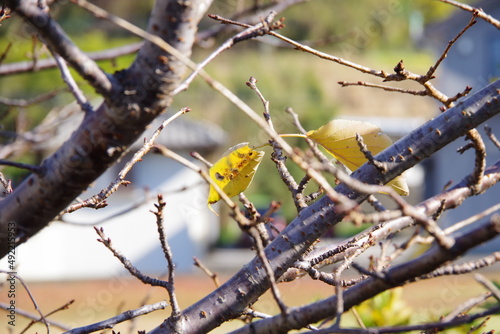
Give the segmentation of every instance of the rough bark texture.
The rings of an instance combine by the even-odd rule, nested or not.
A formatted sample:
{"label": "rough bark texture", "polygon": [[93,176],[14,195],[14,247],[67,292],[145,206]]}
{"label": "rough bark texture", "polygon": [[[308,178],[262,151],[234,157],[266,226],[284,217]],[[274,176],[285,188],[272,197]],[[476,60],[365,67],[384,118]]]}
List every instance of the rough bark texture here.
{"label": "rough bark texture", "polygon": [[[371,164],[365,164],[351,175],[364,181],[385,183],[466,133],[488,119],[500,113],[500,79],[414,131],[377,156],[376,160],[390,162],[392,157],[398,157],[387,173],[383,174]],[[258,257],[257,256],[223,285],[206,297],[183,311],[183,333],[206,333],[229,319],[239,316],[247,306],[253,303],[271,286]],[[265,252],[277,280],[286,271],[313,242],[342,219],[346,213],[337,207],[325,196],[301,212],[272,243],[266,247]],[[356,193],[342,183],[334,189],[360,203],[366,199],[367,195]],[[173,333],[168,319],[165,323],[153,330],[149,334],[158,334]],[[412,147],[412,154],[407,148]]]}
{"label": "rough bark texture", "polygon": [[[112,77],[106,75],[88,58],[76,48],[55,21],[47,14],[37,7],[37,1],[3,1],[37,29],[47,42],[83,75],[104,97],[106,101],[93,112],[86,115],[82,123],[67,142],[57,151],[41,163],[40,173],[30,175],[13,193],[0,202],[0,257],[5,256],[8,251],[7,239],[7,226],[13,222],[17,230],[16,246],[24,242],[43,228],[112,164],[119,158],[129,145],[133,143],[144,130],[146,126],[170,104],[169,93],[177,86],[185,68],[183,64],[155,46],[145,43],[131,68],[117,73]],[[190,55],[198,23],[211,1],[207,0],[184,1],[168,0],[158,0],[152,13],[149,29],[151,33],[156,34],[186,55]]]}

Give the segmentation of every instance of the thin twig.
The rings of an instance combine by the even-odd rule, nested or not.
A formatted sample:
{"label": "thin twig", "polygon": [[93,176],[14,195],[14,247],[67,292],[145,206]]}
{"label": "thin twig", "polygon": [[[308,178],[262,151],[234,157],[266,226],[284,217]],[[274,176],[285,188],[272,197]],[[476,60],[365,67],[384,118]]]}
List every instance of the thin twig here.
{"label": "thin twig", "polygon": [[145,275],[138,270],[122,253],[115,249],[112,243],[110,238],[107,238],[102,227],[100,228],[94,227],[95,231],[99,235],[100,239],[97,240],[107,247],[113,254],[123,265],[131,275],[135,277],[145,284],[149,284],[147,285],[162,287],[169,291],[170,287],[170,282],[168,282],[161,280]]}
{"label": "thin twig", "polygon": [[130,183],[124,179],[128,173],[137,162],[141,161],[144,156],[149,152],[154,145],[155,141],[165,127],[181,115],[191,111],[187,107],[182,109],[164,121],[154,133],[149,140],[144,143],[144,144],[127,163],[119,173],[117,178],[107,188],[103,189],[97,194],[84,201],[70,206],[58,215],[57,219],[64,214],[73,212],[84,207],[96,208],[101,208],[107,205],[104,201],[122,185],[126,185]]}
{"label": "thin twig", "polygon": [[396,92],[419,96],[424,96],[428,95],[427,91],[425,90],[415,90],[389,86],[370,83],[365,82],[361,81],[355,82],[339,81],[338,84],[339,84],[343,87],[354,86],[361,86],[381,89],[387,91],[392,92]]}
{"label": "thin twig", "polygon": [[447,322],[460,317],[468,312],[473,308],[482,303],[492,296],[492,292],[488,292],[476,297],[472,298],[463,303],[459,305],[447,315],[441,319],[441,322]]}
{"label": "thin twig", "polygon": [[50,326],[40,308],[39,307],[37,302],[28,286],[24,280],[19,276],[15,273],[3,270],[0,270],[0,273],[3,273],[15,278],[17,280],[22,284],[34,306],[36,311],[37,311],[40,316],[40,320],[45,326],[47,330],[47,334],[51,333],[50,332]]}
{"label": "thin twig", "polygon": [[[23,334],[30,328],[35,324],[41,321],[43,319],[39,317],[34,317],[28,313],[26,312],[24,316],[32,319],[32,320],[19,334]],[[74,303],[74,300],[71,300],[65,304],[46,314],[45,313],[45,318],[46,318],[60,311],[68,309],[70,305]],[[67,326],[47,319],[45,320],[51,325],[57,326],[58,327],[64,330],[67,330],[71,328]],[[16,312],[19,313],[18,309]]]}
{"label": "thin twig", "polygon": [[269,280],[271,287],[271,291],[275,300],[279,307],[282,314],[287,314],[287,308],[282,300],[281,295],[277,286],[276,282],[275,275],[269,262],[264,252],[264,248],[259,234],[255,228],[250,228],[249,232],[254,240],[256,248],[257,254],[261,261],[263,267]]}
{"label": "thin twig", "polygon": [[492,254],[487,256],[480,259],[460,264],[453,264],[441,267],[425,275],[415,278],[415,281],[425,279],[429,279],[442,276],[446,276],[467,274],[479,269],[491,266],[500,261],[500,252],[495,252]]}
{"label": "thin twig", "polygon": [[10,178],[9,180],[5,179],[4,175],[0,171],[0,182],[4,188],[3,194],[5,195],[10,194],[13,192],[12,185],[12,181]]}
{"label": "thin twig", "polygon": [[11,99],[3,97],[0,97],[0,104],[2,104],[13,107],[24,107],[22,108],[28,107],[53,98],[57,96],[62,92],[67,91],[67,89],[56,89],[54,91],[42,94],[30,99]]}
{"label": "thin twig", "polygon": [[[296,181],[289,171],[285,163],[287,157],[283,155],[283,149],[274,139],[271,143],[273,150],[271,159],[275,164],[279,174],[284,184],[288,187],[297,210],[298,212],[307,206],[304,197],[303,191],[304,185],[298,185]],[[264,108],[264,118],[272,131],[275,131],[269,109],[269,101],[267,101],[257,86],[257,81],[254,77],[250,77],[246,85],[255,92],[263,104]]]}
{"label": "thin twig", "polygon": [[480,8],[471,7],[471,6],[455,1],[451,0],[439,0],[442,2],[450,4],[467,11],[469,11],[473,13],[478,17],[482,19],[491,24],[497,28],[500,29],[500,21],[487,14]]}
{"label": "thin twig", "polygon": [[161,310],[165,309],[168,305],[167,301],[162,301],[157,303],[143,306],[139,308],[133,310],[129,310],[109,319],[94,324],[88,325],[83,327],[75,328],[64,333],[65,334],[85,334],[107,329],[113,328],[116,324],[150,313],[154,311]]}
{"label": "thin twig", "polygon": [[495,146],[499,149],[500,149],[500,142],[493,133],[491,127],[485,125],[484,129],[489,138]]}
{"label": "thin twig", "polygon": [[427,73],[423,76],[422,81],[427,81],[433,78],[433,76],[435,72],[441,63],[447,56],[451,48],[460,37],[470,28],[476,23],[476,18],[477,14],[475,13],[474,12],[472,17],[468,23],[453,39],[449,41],[447,46],[441,54],[441,55],[438,59],[433,66],[430,67]]}
{"label": "thin twig", "polygon": [[477,272],[474,276],[475,279],[480,283],[493,294],[493,296],[498,300],[496,301],[500,302],[500,289],[497,288],[492,282],[482,275],[478,273]]}
{"label": "thin twig", "polygon": [[[272,21],[277,13],[272,11],[266,18],[259,23],[246,29],[243,31],[228,39],[216,50],[209,55],[205,60],[198,64],[196,68],[181,84],[177,86],[173,93],[175,95],[187,89],[192,81],[207,64],[223,52],[229,49],[237,43],[246,40],[267,34],[270,31],[284,27],[281,21],[273,23]],[[215,15],[208,15],[212,18],[218,17]]]}
{"label": "thin twig", "polygon": [[48,43],[46,43],[47,47],[52,54],[60,71],[63,80],[66,84],[68,86],[69,90],[73,95],[83,111],[87,113],[93,112],[93,108],[75,81],[68,68],[64,59],[57,53],[54,50]]}
{"label": "thin twig", "polygon": [[220,286],[220,282],[217,273],[212,272],[212,271],[201,262],[197,257],[193,257],[194,262],[195,266],[199,267],[204,273],[212,279],[216,287],[218,287]]}
{"label": "thin twig", "polygon": [[366,159],[378,169],[383,174],[387,172],[387,167],[385,163],[375,160],[372,154],[364,142],[363,137],[358,133],[356,133],[356,140],[361,152],[362,152]]}
{"label": "thin twig", "polygon": [[41,173],[41,170],[39,166],[36,166],[19,162],[16,162],[3,159],[0,159],[0,165],[10,166],[18,168],[27,170],[33,173],[37,174]]}
{"label": "thin twig", "polygon": [[151,211],[156,217],[156,221],[161,247],[168,264],[168,279],[169,285],[167,289],[169,295],[170,303],[172,308],[171,321],[178,330],[180,330],[180,323],[179,323],[181,311],[175,294],[174,279],[174,273],[175,265],[174,265],[172,252],[167,240],[164,229],[164,209],[166,204],[163,200],[162,194],[157,194],[158,204],[155,204],[157,211]]}
{"label": "thin twig", "polygon": [[[87,55],[90,59],[95,61],[110,60],[137,52],[142,46],[144,42],[142,41],[117,47],[94,52],[87,53]],[[3,76],[18,74],[33,71],[33,65],[32,61],[22,61],[20,62],[3,64],[0,68],[0,75]],[[51,69],[57,66],[54,58],[49,58],[45,59],[40,59],[37,64],[37,71],[48,69]]]}
{"label": "thin twig", "polygon": [[370,327],[366,329],[346,328],[331,327],[323,330],[320,330],[313,332],[319,334],[371,334],[375,333],[379,334],[392,333],[405,333],[415,331],[422,331],[429,330],[436,331],[459,326],[464,324],[468,324],[485,317],[496,314],[500,311],[500,306],[495,306],[486,310],[470,315],[465,315],[456,318],[448,322],[431,322],[423,324],[398,326],[382,327]]}
{"label": "thin twig", "polygon": [[486,166],[486,148],[484,142],[481,137],[479,133],[475,128],[467,133],[466,137],[471,140],[471,142],[475,150],[475,163],[473,172],[471,175],[471,188],[475,194],[479,194],[480,187]]}

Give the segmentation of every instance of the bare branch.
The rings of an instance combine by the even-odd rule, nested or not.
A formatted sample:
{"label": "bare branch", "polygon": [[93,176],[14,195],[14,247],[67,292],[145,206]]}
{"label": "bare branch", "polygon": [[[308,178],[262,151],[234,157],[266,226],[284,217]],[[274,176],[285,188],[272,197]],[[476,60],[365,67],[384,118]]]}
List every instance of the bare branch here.
{"label": "bare branch", "polygon": [[127,163],[119,173],[117,179],[106,188],[97,194],[84,201],[70,206],[60,213],[59,217],[64,214],[73,212],[84,207],[88,207],[98,209],[106,206],[107,205],[104,201],[122,185],[126,185],[130,183],[124,179],[128,173],[137,162],[141,161],[144,156],[149,152],[154,145],[155,141],[165,127],[181,115],[190,111],[190,108],[183,108],[164,121],[154,133],[149,140],[144,143],[144,144]]}
{"label": "bare branch", "polygon": [[163,224],[164,220],[164,216],[163,211],[166,204],[163,200],[162,194],[157,196],[158,200],[158,204],[155,204],[157,211],[152,213],[156,216],[157,229],[159,236],[161,246],[166,260],[168,264],[168,279],[169,285],[167,289],[169,295],[170,303],[172,308],[172,312],[171,316],[168,320],[170,325],[178,331],[180,331],[180,318],[181,310],[177,301],[175,293],[174,276],[174,265],[172,252],[166,238]]}
{"label": "bare branch", "polygon": [[427,91],[425,90],[420,90],[420,91],[395,87],[389,86],[370,83],[365,82],[361,81],[355,82],[339,81],[338,84],[339,84],[343,87],[354,86],[361,86],[381,89],[386,91],[403,93],[420,96],[424,96],[428,95]]}
{"label": "bare branch", "polygon": [[500,142],[492,132],[492,130],[489,126],[485,125],[485,131],[488,136],[493,143],[494,143],[496,147],[500,149]]}
{"label": "bare branch", "polygon": [[497,28],[500,29],[500,21],[487,14],[480,8],[475,8],[465,4],[463,4],[459,2],[451,0],[439,0],[443,2],[450,4],[462,9],[473,13],[473,14],[491,24]]}
{"label": "bare branch", "polygon": [[33,25],[48,44],[60,55],[84,78],[100,93],[107,95],[117,88],[117,83],[108,75],[102,71],[92,59],[91,59],[75,45],[71,41],[61,28],[50,16],[46,11],[37,6],[36,2],[28,1],[7,1],[10,8],[14,9],[18,14]]}
{"label": "bare branch", "polygon": [[[33,320],[19,333],[21,334],[25,333],[28,329],[32,327],[34,324],[44,320],[45,317],[46,318],[53,314],[54,314],[62,310],[64,310],[68,309],[70,305],[74,303],[74,300],[71,300],[65,304],[46,314],[45,314],[44,318],[41,317],[37,317],[32,315],[27,312],[23,312],[22,316],[29,318]],[[68,330],[70,328],[69,327],[59,323],[46,319],[45,320],[48,324],[53,325],[60,328],[64,330]],[[21,312],[15,311],[19,314]]]}
{"label": "bare branch", "polygon": [[87,113],[94,112],[90,104],[85,96],[78,86],[71,74],[63,58],[58,54],[47,44],[48,48],[52,54],[60,71],[63,80],[67,85],[70,91],[73,95],[83,111]]}
{"label": "bare branch", "polygon": [[163,281],[143,274],[134,266],[132,264],[122,253],[115,249],[111,241],[111,239],[107,238],[102,227],[100,228],[94,227],[95,231],[99,235],[100,239],[97,240],[107,247],[113,254],[123,265],[131,275],[135,277],[145,284],[149,284],[147,285],[162,287],[169,291],[170,287],[170,282]]}
{"label": "bare branch", "polygon": [[441,55],[433,66],[430,67],[428,71],[422,78],[422,82],[428,81],[428,80],[432,79],[435,72],[441,63],[447,56],[449,51],[456,41],[470,28],[476,23],[475,17],[477,16],[475,12],[472,17],[468,23],[453,39],[449,41],[447,46],[441,54]]}
{"label": "bare branch", "polygon": [[195,266],[199,267],[204,273],[212,279],[216,287],[218,287],[220,286],[220,282],[217,273],[215,273],[210,270],[196,257],[194,257],[194,262]]}
{"label": "bare branch", "polygon": [[39,103],[53,98],[60,94],[62,92],[67,90],[65,89],[57,89],[51,92],[42,94],[30,99],[9,99],[4,97],[0,97],[0,104],[3,104],[8,106],[17,107],[26,107],[37,104]]}
{"label": "bare branch", "polygon": [[[454,246],[449,250],[442,247],[434,247],[413,261],[392,267],[385,272],[385,279],[372,277],[350,288],[343,292],[343,301],[344,311],[364,300],[368,299],[383,291],[399,285],[417,275],[421,275],[459,256],[468,250],[485,241],[490,240],[500,234],[500,216],[478,225],[470,232],[456,237]],[[337,296],[332,296],[311,305],[293,308],[285,315],[280,314],[273,317],[255,322],[231,333],[235,334],[262,332],[285,331],[293,329],[299,329],[308,323],[319,321],[338,312],[338,303]],[[490,310],[498,312],[500,305]]]}
{"label": "bare branch", "polygon": [[478,273],[477,272],[474,276],[476,280],[482,284],[486,289],[488,289],[497,300],[499,303],[500,301],[500,291],[492,282],[482,275]]}
{"label": "bare branch", "polygon": [[39,313],[40,317],[40,321],[44,324],[47,330],[47,334],[51,333],[50,332],[50,326],[40,308],[39,307],[37,302],[28,286],[24,280],[19,276],[15,273],[7,271],[1,270],[0,269],[0,273],[3,273],[8,275],[14,278],[20,282],[22,284],[35,308],[35,310]]}
{"label": "bare branch", "polygon": [[162,301],[157,303],[143,306],[134,310],[129,310],[109,319],[93,324],[82,327],[72,329],[64,333],[66,334],[83,334],[90,333],[106,329],[111,329],[117,324],[155,311],[164,309],[168,306],[168,302]]}
{"label": "bare branch", "polygon": [[[3,76],[18,74],[28,72],[35,70],[39,71],[53,68],[57,66],[55,59],[51,58],[47,59],[39,59],[34,69],[32,61],[25,61],[0,65],[0,75]],[[96,61],[108,60],[131,54],[137,52],[143,44],[143,41],[105,50],[87,53],[87,55],[91,60]]]}
{"label": "bare branch", "polygon": [[[38,322],[41,320],[40,316],[29,312],[27,312],[21,309],[16,309],[16,314],[32,320],[32,323]],[[52,326],[59,328],[63,330],[68,330],[71,328],[66,325],[59,322],[48,319],[46,319],[47,323]],[[0,307],[1,309],[8,310],[10,305],[2,302],[0,302]]]}

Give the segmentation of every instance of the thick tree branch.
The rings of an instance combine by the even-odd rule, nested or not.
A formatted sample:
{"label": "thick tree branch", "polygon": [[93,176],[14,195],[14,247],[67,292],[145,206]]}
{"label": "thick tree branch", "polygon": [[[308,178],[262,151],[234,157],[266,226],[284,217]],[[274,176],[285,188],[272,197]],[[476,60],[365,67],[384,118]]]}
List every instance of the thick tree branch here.
{"label": "thick tree branch", "polygon": [[106,98],[116,87],[117,82],[110,76],[101,70],[96,63],[92,60],[73,43],[58,24],[50,17],[49,13],[38,5],[38,1],[34,0],[27,1],[3,0],[2,3],[7,5],[14,10],[34,27],[43,38],[44,42],[48,43],[52,49],[60,55],[84,78],[101,94],[105,94]]}
{"label": "thick tree branch", "polygon": [[[140,52],[135,63],[142,65],[141,69],[136,64],[133,70],[125,70],[117,73],[116,78],[124,88],[123,92],[105,96],[106,101],[92,113],[86,115],[82,123],[67,142],[52,155],[42,162],[39,173],[30,175],[14,192],[0,202],[0,258],[7,254],[7,229],[9,222],[14,222],[17,230],[15,242],[16,246],[24,242],[43,228],[113,163],[119,158],[129,145],[133,143],[144,130],[147,125],[169,105],[170,99],[166,97],[178,84],[185,66],[174,57],[149,43],[145,43],[149,52]],[[150,26],[151,33],[163,32],[162,38],[185,55],[189,55],[198,23],[203,13],[202,8],[208,8],[209,0],[199,0],[180,3],[174,0],[158,0],[151,19]],[[49,41],[61,35],[51,35],[53,29],[59,33],[55,23],[51,21],[51,25],[40,28],[48,33],[44,38]],[[54,49],[64,57],[61,47],[53,45]],[[21,9],[33,2],[22,2]],[[164,20],[164,15],[168,16],[170,20]],[[18,2],[10,1],[11,5]]]}
{"label": "thick tree branch", "polygon": [[[486,241],[490,240],[500,234],[500,216],[495,216],[490,220],[477,225],[471,232],[456,236],[454,246],[448,250],[436,245],[428,251],[414,260],[394,267],[386,272],[384,279],[372,277],[343,292],[344,311],[384,291],[403,284],[416,276],[425,274],[437,268],[443,264],[460,256],[470,249],[475,247]],[[290,309],[286,315],[279,315],[253,323],[233,332],[234,334],[253,333],[284,333],[290,330],[302,328],[310,323],[316,322],[335,314],[337,307],[337,296],[332,296],[317,303],[301,307]]]}
{"label": "thick tree branch", "polygon": [[[375,157],[379,161],[388,162],[388,171],[383,175],[374,165],[366,164],[359,168],[352,176],[368,183],[385,183],[432,154],[496,114],[500,113],[500,79],[414,131]],[[185,333],[207,332],[221,324],[225,320],[238,317],[248,306],[256,301],[271,286],[258,259],[256,257],[223,285],[206,297],[183,311]],[[340,205],[335,206],[329,197],[325,196],[312,205],[302,210],[283,232],[266,247],[265,252],[277,279],[302,255],[314,241],[343,218],[346,213],[345,208]],[[368,197],[351,190],[343,183],[334,189],[339,193],[360,203]],[[157,327],[151,334],[167,333],[163,327]],[[199,318],[199,311],[204,311],[206,315],[203,319]],[[413,147],[410,153],[409,147]]]}

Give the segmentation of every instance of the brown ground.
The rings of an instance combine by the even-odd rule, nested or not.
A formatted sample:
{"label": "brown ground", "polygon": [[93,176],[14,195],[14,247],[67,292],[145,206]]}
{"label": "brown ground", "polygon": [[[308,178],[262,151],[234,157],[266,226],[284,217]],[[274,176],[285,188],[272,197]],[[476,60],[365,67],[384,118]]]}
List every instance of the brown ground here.
{"label": "brown ground", "polygon": [[[166,293],[160,288],[151,288],[143,285],[135,279],[116,279],[107,281],[29,283],[30,291],[36,299],[41,310],[45,313],[58,308],[74,298],[75,302],[67,309],[48,318],[75,327],[100,321],[127,310],[139,307],[147,297],[147,303],[154,303],[167,298]],[[438,280],[413,284],[404,289],[404,298],[417,314],[421,314],[423,319],[432,314],[441,314],[450,309],[450,305],[460,303],[473,296],[480,294],[484,289],[470,276],[446,277]],[[296,306],[333,294],[332,288],[311,279],[307,278],[298,281],[279,285],[287,305]],[[213,283],[205,276],[177,276],[176,290],[181,308],[190,305],[213,290]],[[133,325],[135,329],[144,329],[149,330],[160,323],[162,319],[168,315],[168,311],[158,311],[140,318]],[[18,284],[16,303],[19,308],[32,313],[36,312],[24,289]],[[271,314],[278,312],[276,305],[267,294],[256,306],[257,310]],[[17,314],[15,330],[11,333],[19,333],[28,321]],[[0,313],[0,332],[7,334],[12,327],[6,325],[3,309]],[[224,333],[239,326],[239,321],[218,329],[213,333]],[[114,328],[123,334],[128,333],[132,325],[128,323]],[[38,326],[29,329],[26,333],[46,333],[45,327]],[[2,287],[1,296],[2,303],[6,301],[5,287]],[[500,316],[496,316],[491,324],[500,326]],[[489,277],[499,280],[500,274],[489,272]],[[51,333],[62,333],[59,328],[51,326]]]}

